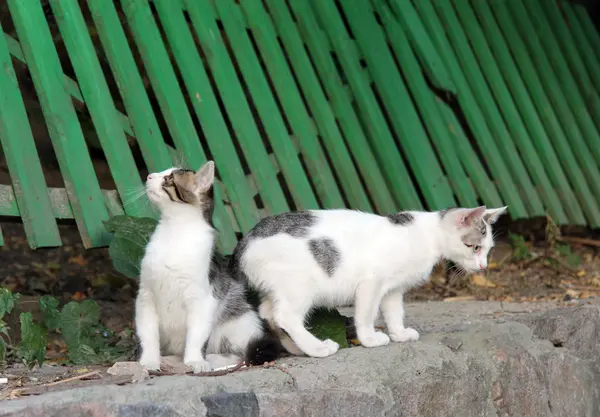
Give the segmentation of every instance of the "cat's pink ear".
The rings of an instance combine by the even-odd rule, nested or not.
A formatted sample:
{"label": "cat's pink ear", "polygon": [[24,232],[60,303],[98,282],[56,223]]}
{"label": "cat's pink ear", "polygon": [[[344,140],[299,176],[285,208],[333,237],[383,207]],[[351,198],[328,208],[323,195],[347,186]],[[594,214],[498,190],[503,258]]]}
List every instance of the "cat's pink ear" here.
{"label": "cat's pink ear", "polygon": [[212,186],[214,182],[215,170],[214,161],[209,161],[204,165],[196,172],[195,177],[197,187],[199,192],[203,193],[208,191]]}
{"label": "cat's pink ear", "polygon": [[467,227],[473,224],[474,221],[480,218],[485,214],[486,208],[485,206],[481,206],[476,208],[463,209],[457,210],[456,223],[457,227],[461,228],[462,227]]}
{"label": "cat's pink ear", "polygon": [[500,215],[501,215],[507,210],[507,206],[502,207],[494,209],[487,209],[485,212],[484,216],[484,220],[490,225],[494,224],[498,219]]}

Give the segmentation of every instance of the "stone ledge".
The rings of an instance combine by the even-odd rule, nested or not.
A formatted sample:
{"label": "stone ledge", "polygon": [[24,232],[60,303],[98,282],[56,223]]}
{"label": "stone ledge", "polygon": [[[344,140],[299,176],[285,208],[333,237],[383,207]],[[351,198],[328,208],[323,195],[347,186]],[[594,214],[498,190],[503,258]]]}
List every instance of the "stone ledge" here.
{"label": "stone ledge", "polygon": [[392,345],[373,349],[356,348],[344,349],[328,359],[290,358],[280,361],[281,368],[257,369],[219,377],[201,378],[186,376],[157,378],[137,385],[82,388],[1,403],[0,416],[28,417],[89,416],[100,417],[153,416],[271,416],[275,417],[316,416],[415,416],[426,417],[545,416],[600,416],[600,303],[596,300],[593,304],[557,308],[548,304],[511,304],[502,306],[498,303],[429,303],[412,305],[407,309],[408,321],[423,333],[419,342]]}

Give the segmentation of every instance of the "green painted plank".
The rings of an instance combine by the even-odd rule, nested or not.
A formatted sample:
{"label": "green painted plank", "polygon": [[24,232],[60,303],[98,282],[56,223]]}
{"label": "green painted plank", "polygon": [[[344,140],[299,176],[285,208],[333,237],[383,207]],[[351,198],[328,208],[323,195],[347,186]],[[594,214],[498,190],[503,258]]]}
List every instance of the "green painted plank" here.
{"label": "green painted plank", "polygon": [[[18,83],[4,37],[0,37],[0,142],[5,156],[13,186],[15,190],[20,212],[29,244],[31,248],[61,246],[61,241],[58,227],[52,213],[44,176],[27,116],[26,109],[21,96]],[[0,33],[4,32],[0,25]]]}
{"label": "green painted plank", "polygon": [[368,67],[390,117],[391,123],[399,138],[400,144],[404,150],[417,181],[430,209],[437,209],[454,205],[455,201],[450,187],[444,175],[407,90],[387,46],[385,38],[369,4],[365,2],[341,2],[342,7],[367,63]]}
{"label": "green painted plank", "polygon": [[[206,158],[172,66],[167,52],[147,0],[122,0],[123,8],[136,44],[139,50],[149,78],[157,97],[161,110],[178,151],[186,158],[186,165],[193,169],[197,169],[206,162]],[[213,219],[215,226],[219,231],[219,238],[223,250],[233,247],[237,240],[232,226],[227,215],[219,190],[215,189],[215,214]]]}
{"label": "green painted plank", "polygon": [[[578,160],[577,163],[584,173],[591,189],[596,197],[596,203],[600,202],[600,168],[584,138],[585,134],[581,129],[574,114],[585,109],[573,109],[568,105],[567,90],[561,88],[561,84],[553,68],[551,63],[542,46],[538,35],[533,29],[534,25],[523,6],[509,1],[507,2],[497,3],[496,9],[508,9],[508,14],[512,14],[512,22],[519,31],[529,52],[530,56],[548,95],[558,118],[569,140],[570,146]],[[600,218],[600,210],[596,215]],[[571,87],[576,90],[576,86]]]}
{"label": "green painted plank", "polygon": [[252,173],[265,206],[270,214],[286,212],[289,208],[263,145],[261,137],[247,103],[243,92],[216,23],[214,11],[209,0],[192,1],[184,0],[196,34],[205,53],[222,100],[229,117],[238,140]]}
{"label": "green painted plank", "polygon": [[44,115],[79,229],[85,247],[102,246],[108,244],[111,235],[105,230],[102,221],[109,219],[109,215],[104,204],[92,164],[73,104],[63,85],[63,76],[58,55],[52,41],[51,35],[40,3],[23,0],[9,0],[8,4],[37,93]]}
{"label": "green painted plank", "polygon": [[[546,133],[542,120],[538,114],[533,101],[535,97],[530,96],[528,89],[524,82],[501,32],[494,18],[489,9],[483,5],[474,4],[475,10],[481,23],[480,27],[475,21],[470,7],[465,0],[455,0],[456,5],[459,15],[464,15],[463,23],[473,45],[480,57],[480,62],[487,67],[488,59],[484,58],[491,50],[494,59],[503,77],[532,140],[537,149],[547,169],[547,173],[554,185],[556,193],[569,217],[569,221],[575,224],[585,224],[585,218],[581,207],[572,189],[561,165],[561,159],[557,155],[553,146],[554,139],[565,142],[564,135],[559,132]],[[494,70],[490,67],[485,70],[491,73]],[[510,110],[508,103],[505,107],[505,112]],[[531,92],[536,94],[536,89]]]}
{"label": "green painted plank", "polygon": [[416,11],[410,2],[404,1],[391,0],[390,5],[391,9],[395,14],[397,20],[403,28],[412,45],[422,67],[433,85],[450,93],[456,94],[457,91],[452,79],[420,19]]}
{"label": "green painted plank", "polygon": [[513,181],[509,170],[496,143],[493,139],[493,135],[471,89],[470,83],[465,76],[459,64],[458,60],[430,1],[425,0],[414,3],[423,22],[433,40],[447,67],[459,92],[457,98],[466,120],[475,137],[481,152],[484,157],[505,204],[509,206],[511,217],[515,219],[527,217],[527,210],[520,197],[515,191],[519,189]]}
{"label": "green painted plank", "polygon": [[321,31],[300,33],[300,28],[296,27],[289,9],[284,2],[275,0],[268,3],[274,22],[286,48],[297,73],[303,71],[306,65],[311,66],[310,58],[306,55],[304,41],[309,49],[312,59],[327,95],[322,97],[319,90],[313,94],[317,94],[316,100],[329,100],[329,104],[334,113],[332,117],[337,118],[365,181],[366,186],[373,199],[378,212],[383,213],[395,212],[399,209],[388,187],[383,173],[372,151],[368,140],[360,124],[359,120],[337,73],[334,63],[323,39],[317,39],[322,35]]}
{"label": "green painted plank", "polygon": [[600,95],[600,52],[597,51],[600,49],[600,43],[594,35],[598,36],[594,28],[590,28],[586,22],[593,23],[589,22],[589,18],[585,9],[579,6],[573,7],[570,2],[561,1],[557,4],[565,17],[569,28],[581,57],[595,87],[592,91]]}
{"label": "green painted plank", "polygon": [[[560,49],[559,45],[558,36],[555,36],[555,28],[551,26],[545,17],[543,9],[552,7],[543,7],[536,1],[522,3],[524,5],[515,5],[514,10],[515,14],[528,13],[528,19],[524,14],[522,18],[523,23],[532,23],[548,59],[552,65],[557,79],[560,84],[561,90],[566,100],[565,104],[569,106],[585,140],[592,154],[595,158],[597,164],[600,164],[600,136],[586,103],[580,93],[576,81],[567,64],[567,59]],[[600,99],[597,94],[593,95],[598,99]],[[600,113],[597,118],[600,120]]]}
{"label": "green painted plank", "polygon": [[[527,209],[529,216],[543,216],[545,212],[543,204],[517,149],[513,141],[492,94],[469,45],[468,41],[449,0],[437,0],[432,3],[438,12],[438,16],[445,28],[446,32],[465,77],[469,80],[472,93],[490,128],[503,158],[512,175],[512,179],[518,187],[518,194]],[[537,166],[537,171],[543,171],[543,167]],[[534,161],[528,161],[530,166]],[[532,155],[523,155],[527,157]]]}
{"label": "green painted plank", "polygon": [[[249,0],[241,3],[242,8],[255,39],[281,104],[299,144],[306,142],[317,144],[319,134],[322,138],[324,147],[327,151],[341,187],[351,207],[366,211],[372,211],[371,205],[343,140],[336,126],[332,126],[330,115],[315,113],[329,111],[329,108],[312,109],[313,120],[310,116],[303,102],[300,92],[278,42],[274,28],[260,1]],[[314,82],[314,72],[296,72],[295,74],[301,87]],[[315,104],[315,93],[311,91],[309,96],[305,96],[309,104]],[[318,132],[312,127],[316,123]],[[305,95],[310,91],[305,90]]]}
{"label": "green painted plank", "polygon": [[555,1],[541,3],[539,0],[532,6],[544,13],[547,20],[547,24],[556,35],[557,40],[576,81],[579,88],[579,92],[584,100],[598,129],[600,129],[600,96],[599,91],[595,88],[589,73],[578,50],[575,40],[558,6]]}
{"label": "green painted plank", "polygon": [[420,114],[434,144],[460,204],[464,207],[474,207],[478,204],[475,192],[464,171],[448,130],[439,111],[435,96],[427,84],[416,56],[416,51],[413,51],[409,42],[408,35],[395,18],[384,0],[374,0],[374,4],[385,29],[388,38],[412,96],[416,103]]}
{"label": "green painted plank", "polygon": [[[482,22],[482,27],[489,43],[493,46],[494,36],[503,35],[521,75],[526,88],[537,109],[538,114],[545,128],[547,134],[553,142],[554,149],[560,157],[560,161],[570,181],[579,202],[589,222],[595,225],[598,215],[598,209],[592,193],[561,125],[556,115],[522,39],[519,34],[506,9],[499,8],[496,12],[496,20],[491,13],[490,2],[474,2],[472,4]],[[496,30],[492,24],[497,20],[501,32]],[[497,54],[496,59],[501,59]]]}
{"label": "green painted plank", "polygon": [[[225,27],[230,44],[243,77],[268,138],[286,183],[289,188],[297,210],[315,209],[319,207],[319,204],[299,158],[298,152],[292,141],[287,129],[282,115],[279,110],[261,66],[248,36],[246,27],[241,21],[240,10],[229,3],[219,2],[216,9],[221,10],[220,16]],[[321,165],[322,170],[312,172],[312,173],[323,172],[325,177],[316,182],[318,195],[328,203],[327,194],[330,189],[336,190],[336,185],[328,167]],[[341,201],[341,195],[334,192],[332,198]]]}
{"label": "green painted plank", "polygon": [[[483,72],[507,123],[508,128],[520,151],[528,162],[528,169],[537,186],[545,205],[556,222],[567,225],[570,214],[573,222],[583,222],[583,215],[561,167],[559,161],[538,117],[534,107],[507,48],[499,34],[493,37],[494,46],[489,45],[473,11],[470,6],[468,0],[454,0],[456,11]],[[498,63],[491,50],[496,51],[506,62]],[[511,95],[510,87],[514,87],[516,91]],[[573,205],[574,209],[569,209],[569,205]]]}
{"label": "green painted plank", "polygon": [[[349,150],[365,183],[365,187],[372,200],[377,212],[382,213],[389,213],[395,210],[395,202],[389,190],[385,185],[385,180],[375,158],[367,140],[359,126],[357,119],[353,119],[355,129],[347,130],[350,126],[347,122],[348,116],[339,119],[340,124],[338,128],[334,105],[328,101],[315,69],[307,52],[306,47],[293,21],[286,3],[279,0],[267,2],[274,23],[290,61],[291,67],[296,76],[311,113],[322,136],[331,157],[337,154],[334,158],[338,161],[346,160],[347,164],[353,165]],[[266,16],[264,9],[256,7],[256,21]],[[264,35],[271,36],[274,43],[276,34],[272,32]],[[271,32],[272,27],[270,23],[264,32]],[[318,65],[318,60],[313,57],[313,62]],[[341,173],[340,180],[346,174]]]}
{"label": "green painted plank", "polygon": [[89,0],[88,4],[101,42],[116,81],[127,112],[129,114],[135,135],[149,172],[159,172],[171,167],[171,161],[142,80],[113,2],[108,2],[101,0]]}
{"label": "green painted plank", "polygon": [[217,101],[206,72],[182,11],[178,5],[169,0],[157,0],[155,3],[162,26],[165,32],[184,81],[193,106],[201,125],[216,165],[223,168],[219,171],[226,186],[231,205],[242,231],[247,232],[257,223],[259,219],[254,197],[245,185],[246,177]]}
{"label": "green painted plank", "polygon": [[[118,119],[108,86],[98,60],[95,48],[89,35],[87,26],[78,4],[69,0],[50,0],[50,4],[56,18],[62,38],[64,42],[87,107],[89,111],[101,145],[117,188],[122,197],[131,194],[131,190],[137,190],[143,187],[132,153]],[[143,217],[150,217],[155,214],[145,198],[138,198],[126,205],[125,210],[128,215]]]}
{"label": "green painted plank", "polygon": [[[474,58],[479,64],[491,91],[506,123],[510,136],[507,140],[513,140],[519,152],[527,163],[527,169],[537,187],[536,188],[546,207],[555,220],[561,224],[568,223],[568,217],[550,179],[542,161],[519,113],[516,105],[507,87],[478,23],[475,15],[466,0],[454,0],[457,14],[461,21],[464,32],[473,51]],[[548,150],[553,151],[547,139],[546,146],[539,148],[543,158]],[[554,160],[556,165],[547,169],[551,171],[560,168],[558,161]],[[568,187],[569,183],[563,183]],[[445,14],[446,10],[440,13]]]}
{"label": "green painted plank", "polygon": [[[404,209],[423,209],[422,205],[398,148],[389,130],[385,119],[377,103],[372,90],[360,66],[356,50],[346,31],[342,20],[337,11],[333,2],[323,1],[313,2],[314,12],[306,0],[290,0],[291,7],[306,38],[310,35],[318,38],[318,42],[325,42],[329,40],[347,79],[358,109],[358,114],[364,125],[373,149],[398,205]],[[323,34],[317,22],[317,17],[321,19],[320,26],[328,31]],[[339,78],[337,71],[332,77]],[[349,94],[347,100],[351,102],[352,98]]]}
{"label": "green painted plank", "polygon": [[571,25],[581,28],[587,39],[598,61],[600,61],[600,32],[592,20],[585,6],[581,4],[577,4],[573,2],[560,1],[567,10],[564,12],[570,14],[568,10],[572,10],[577,19],[572,19],[570,15],[568,19],[572,22]]}

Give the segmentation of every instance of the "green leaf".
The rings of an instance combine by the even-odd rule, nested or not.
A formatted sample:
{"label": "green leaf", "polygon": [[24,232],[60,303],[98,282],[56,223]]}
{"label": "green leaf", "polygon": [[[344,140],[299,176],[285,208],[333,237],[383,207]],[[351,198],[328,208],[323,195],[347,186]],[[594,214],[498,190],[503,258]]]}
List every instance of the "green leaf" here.
{"label": "green leaf", "polygon": [[0,287],[0,320],[5,314],[9,314],[12,311],[16,304],[20,296],[21,295],[17,293],[13,293],[5,287]]}
{"label": "green leaf", "polygon": [[345,318],[337,310],[317,309],[311,316],[309,320],[308,327],[309,331],[316,337],[322,340],[331,339],[340,345],[340,348],[347,348],[348,346],[346,332],[346,327]]}
{"label": "green leaf", "polygon": [[45,358],[47,339],[47,329],[43,326],[33,322],[33,317],[30,312],[20,313],[21,333],[21,341],[18,350],[18,356],[22,358],[28,366],[33,366],[37,360],[37,362],[40,367],[43,363]]}
{"label": "green leaf", "polygon": [[99,307],[95,301],[91,300],[86,300],[80,303],[73,301],[64,306],[60,314],[60,328],[65,342],[69,348],[69,350],[78,348],[78,346],[84,343],[84,339],[87,339],[90,330],[98,324],[100,316]]}
{"label": "green leaf", "polygon": [[155,229],[157,221],[151,218],[138,218],[125,215],[119,215],[112,218],[104,223],[106,229],[115,235],[109,246],[109,254],[113,262],[115,269],[130,278],[135,278],[139,277],[140,264],[145,252],[146,245]]}
{"label": "green leaf", "polygon": [[70,361],[77,365],[97,364],[101,362],[98,357],[97,353],[93,348],[86,344],[80,344],[73,348],[69,347],[68,357]]}
{"label": "green leaf", "polygon": [[43,314],[44,322],[46,326],[49,330],[54,330],[60,328],[60,313],[58,309],[59,304],[59,300],[56,298],[48,295],[44,295],[39,301],[41,310]]}
{"label": "green leaf", "polygon": [[509,233],[509,237],[510,243],[513,248],[513,258],[517,261],[528,259],[532,256],[523,236],[517,234]]}

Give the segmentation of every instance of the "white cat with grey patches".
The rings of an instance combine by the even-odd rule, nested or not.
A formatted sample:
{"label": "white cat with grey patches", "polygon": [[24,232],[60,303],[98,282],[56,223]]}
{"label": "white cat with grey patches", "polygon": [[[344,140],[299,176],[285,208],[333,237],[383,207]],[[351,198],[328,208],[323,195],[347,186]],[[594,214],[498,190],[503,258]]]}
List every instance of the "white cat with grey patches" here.
{"label": "white cat with grey patches", "polygon": [[264,324],[246,300],[246,285],[233,279],[226,264],[213,247],[216,231],[212,228],[214,163],[210,161],[197,171],[174,168],[147,176],[146,192],[150,200],[160,211],[160,220],[148,244],[141,265],[140,283],[135,309],[136,330],[142,349],[140,363],[148,369],[160,369],[161,354],[182,356],[184,363],[192,368],[196,373],[244,361],[257,365],[276,358],[278,350]]}
{"label": "white cat with grey patches", "polygon": [[[240,242],[233,253],[232,266],[238,275],[247,279],[261,294],[260,316],[267,320],[279,336],[284,347],[292,354],[304,354],[315,357],[325,357],[335,353],[340,346],[331,340],[319,340],[305,328],[304,321],[311,309],[318,307],[336,307],[355,304],[355,323],[358,339],[364,347],[384,346],[391,341],[400,342],[419,339],[419,332],[404,325],[403,294],[409,289],[424,282],[438,262],[447,258],[471,273],[487,268],[487,254],[494,244],[491,227],[507,207],[492,209],[480,207],[450,209],[438,212],[404,212],[383,216],[347,210],[318,210],[286,213],[262,219]],[[374,325],[380,309],[386,324],[388,334],[376,330]]]}

